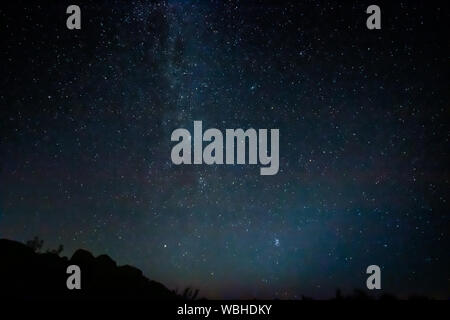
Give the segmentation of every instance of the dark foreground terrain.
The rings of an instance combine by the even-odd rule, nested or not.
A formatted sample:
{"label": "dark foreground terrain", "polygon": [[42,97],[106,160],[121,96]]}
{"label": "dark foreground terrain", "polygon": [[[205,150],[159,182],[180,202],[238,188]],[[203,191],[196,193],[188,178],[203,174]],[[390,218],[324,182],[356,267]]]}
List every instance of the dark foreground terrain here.
{"label": "dark foreground terrain", "polygon": [[[0,297],[32,299],[70,299],[74,298],[93,299],[108,299],[112,298],[127,299],[137,299],[176,300],[182,298],[158,282],[152,281],[143,276],[142,271],[132,266],[117,266],[116,262],[106,255],[95,257],[88,251],[80,249],[75,252],[70,259],[66,257],[61,257],[55,252],[38,253],[30,247],[21,243],[0,238]],[[67,279],[70,275],[66,273],[68,265],[78,265],[81,270],[81,290],[68,290],[66,284]]]}
{"label": "dark foreground terrain", "polygon": [[[357,290],[351,295],[343,297],[338,289],[335,298],[327,301],[314,301],[306,297],[299,301],[259,301],[255,300],[221,301],[195,300],[197,293],[187,289],[180,295],[161,284],[145,277],[139,269],[131,266],[117,266],[116,262],[106,255],[95,257],[88,251],[79,249],[69,258],[59,256],[61,249],[41,253],[36,248],[37,239],[32,246],[0,238],[0,306],[2,311],[11,308],[12,312],[34,317],[39,313],[49,318],[55,315],[60,319],[62,315],[78,319],[86,314],[121,318],[144,314],[150,319],[202,319],[204,316],[180,315],[178,310],[193,307],[207,307],[213,310],[207,319],[257,319],[298,319],[299,315],[311,312],[327,316],[341,313],[347,317],[351,315],[360,318],[368,312],[378,319],[388,313],[397,313],[403,316],[408,313],[415,314],[421,311],[429,312],[439,307],[447,309],[448,303],[428,300],[423,297],[416,297],[407,301],[397,300],[394,296],[386,295],[374,299],[362,290]],[[222,306],[265,305],[271,306],[271,313],[266,315],[234,314],[221,314]],[[67,267],[74,264],[81,268],[81,290],[68,290],[66,284],[68,276]]]}

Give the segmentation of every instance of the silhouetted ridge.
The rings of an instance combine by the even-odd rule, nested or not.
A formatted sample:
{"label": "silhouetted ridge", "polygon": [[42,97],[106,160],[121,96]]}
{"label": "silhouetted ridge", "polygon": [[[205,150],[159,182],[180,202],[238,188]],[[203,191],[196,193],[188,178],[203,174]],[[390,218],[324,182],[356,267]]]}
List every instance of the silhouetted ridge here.
{"label": "silhouetted ridge", "polygon": [[88,251],[83,249],[79,249],[75,251],[70,260],[74,263],[82,262],[85,263],[93,263],[94,259],[95,259],[93,255]]}
{"label": "silhouetted ridge", "polygon": [[[70,259],[58,256],[58,254],[53,252],[39,253],[30,247],[18,242],[4,239],[0,239],[0,296],[6,297],[29,298],[95,299],[128,298],[167,300],[180,299],[180,297],[160,283],[147,279],[139,269],[127,265],[118,267],[115,261],[105,254],[95,257],[87,250],[80,249],[75,252]],[[81,269],[81,290],[68,290],[66,286],[68,276],[66,272],[68,265],[78,265]]]}

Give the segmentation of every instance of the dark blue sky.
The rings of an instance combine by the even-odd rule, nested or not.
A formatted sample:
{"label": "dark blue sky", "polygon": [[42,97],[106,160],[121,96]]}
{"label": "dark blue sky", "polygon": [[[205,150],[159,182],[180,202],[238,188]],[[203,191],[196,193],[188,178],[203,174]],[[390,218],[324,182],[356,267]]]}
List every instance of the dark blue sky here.
{"label": "dark blue sky", "polygon": [[[142,269],[145,275],[173,289],[189,285],[200,289],[200,295],[213,298],[296,298],[306,295],[320,298],[332,296],[337,287],[347,292],[355,288],[365,288],[366,266],[377,263],[382,269],[382,291],[402,296],[415,293],[438,297],[449,297],[450,280],[448,195],[449,173],[448,63],[449,51],[446,31],[449,8],[424,1],[379,2],[382,12],[382,30],[368,31],[366,24],[368,2],[306,1],[275,4],[268,2],[237,3],[178,1],[155,3],[140,1],[78,1],[82,11],[82,30],[69,32],[66,27],[65,4],[45,1],[40,4],[18,1],[1,6],[2,69],[0,103],[0,237],[24,241],[38,234],[50,248],[64,243],[66,256],[81,247]],[[193,132],[193,120],[202,120],[205,128],[276,128],[280,130],[280,171],[275,176],[260,176],[258,166],[176,166],[170,161],[171,131],[182,126]]]}

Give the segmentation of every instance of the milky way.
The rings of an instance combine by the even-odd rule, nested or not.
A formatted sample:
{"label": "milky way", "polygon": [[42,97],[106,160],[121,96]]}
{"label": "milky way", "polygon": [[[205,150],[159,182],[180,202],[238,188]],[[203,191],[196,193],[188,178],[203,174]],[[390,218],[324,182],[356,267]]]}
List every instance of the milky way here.
{"label": "milky way", "polygon": [[[0,237],[24,241],[38,235],[49,249],[63,243],[66,256],[81,247],[142,269],[145,275],[173,289],[200,288],[200,295],[212,298],[298,298],[305,295],[321,298],[332,296],[337,287],[348,293],[355,288],[365,288],[366,268],[373,263],[381,266],[383,291],[403,296],[415,293],[438,297],[449,297],[450,278],[448,194],[449,182],[449,134],[448,9],[416,1],[378,3],[382,11],[382,30],[369,31],[366,27],[368,2],[307,1],[278,4],[258,4],[182,1],[154,3],[139,1],[78,1],[82,14],[82,30],[66,29],[66,3],[9,1],[1,7],[2,68],[0,106]],[[191,127],[196,119],[209,128],[278,128],[280,132],[280,171],[274,176],[261,176],[256,165],[173,165],[170,156],[172,130]]]}

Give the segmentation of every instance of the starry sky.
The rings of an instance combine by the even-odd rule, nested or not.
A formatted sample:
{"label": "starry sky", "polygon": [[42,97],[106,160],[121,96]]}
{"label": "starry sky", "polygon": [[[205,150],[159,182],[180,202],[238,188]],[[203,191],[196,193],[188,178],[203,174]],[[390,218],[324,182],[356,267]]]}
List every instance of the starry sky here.
{"label": "starry sky", "polygon": [[[403,296],[415,293],[441,298],[450,297],[450,219],[448,210],[449,170],[449,76],[448,7],[435,1],[377,1],[382,13],[382,30],[369,31],[366,27],[368,1],[294,1],[290,2],[222,1],[44,1],[36,2],[16,0],[0,4],[1,71],[0,114],[0,237],[23,241],[38,235],[49,249],[63,243],[65,256],[83,247],[97,254],[107,253],[120,264],[130,264],[142,269],[146,276],[179,291],[188,286],[200,289],[200,296],[211,298],[270,298],[293,299],[306,295],[318,298],[332,297],[337,287],[347,293],[356,288],[365,288],[367,266],[374,264],[381,266],[383,291]],[[280,130],[280,171],[274,176],[261,176],[257,165],[173,165],[170,158],[172,130],[179,128],[193,129],[193,120],[203,120],[203,128],[276,128]],[[73,2],[81,6],[81,30],[66,29],[66,7]]]}

